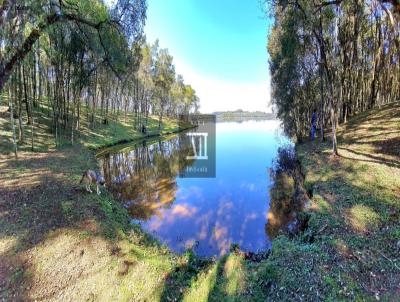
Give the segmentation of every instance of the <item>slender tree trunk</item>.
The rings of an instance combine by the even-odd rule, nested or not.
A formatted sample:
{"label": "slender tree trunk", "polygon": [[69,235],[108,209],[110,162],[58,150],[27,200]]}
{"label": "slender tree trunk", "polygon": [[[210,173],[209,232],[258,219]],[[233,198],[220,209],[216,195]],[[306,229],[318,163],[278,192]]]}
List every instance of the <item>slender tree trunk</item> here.
{"label": "slender tree trunk", "polygon": [[19,80],[17,84],[18,86],[18,118],[19,124],[18,122],[19,127],[18,138],[20,144],[22,144],[24,141],[23,123],[22,116],[22,84],[21,73],[19,69],[18,76],[18,80]]}
{"label": "slender tree trunk", "polygon": [[23,85],[24,97],[24,101],[26,109],[28,121],[28,125],[30,125],[32,122],[32,115],[30,111],[29,101],[28,99],[27,84],[26,73],[24,65],[22,64],[21,70],[21,74]]}
{"label": "slender tree trunk", "polygon": [[336,134],[337,126],[336,122],[337,120],[335,112],[335,110],[333,98],[334,93],[333,92],[333,84],[330,80],[328,85],[330,92],[329,100],[330,114],[332,130],[332,150],[334,155],[338,155],[337,140]]}
{"label": "slender tree trunk", "polygon": [[320,64],[319,68],[320,70],[320,113],[319,117],[320,123],[320,141],[323,142],[324,140],[324,83],[323,68]]}
{"label": "slender tree trunk", "polygon": [[10,116],[10,120],[12,128],[13,138],[13,147],[15,158],[16,159],[18,159],[17,149],[16,135],[14,117],[13,102],[11,96],[11,86],[10,84],[9,94],[9,98]]}
{"label": "slender tree trunk", "polygon": [[34,118],[33,109],[34,111],[33,106],[33,101],[32,99],[30,103],[31,115],[31,150],[34,151]]}
{"label": "slender tree trunk", "polygon": [[162,122],[163,117],[164,107],[164,103],[165,102],[161,101],[161,105],[159,119],[159,123],[158,128],[160,131]]}

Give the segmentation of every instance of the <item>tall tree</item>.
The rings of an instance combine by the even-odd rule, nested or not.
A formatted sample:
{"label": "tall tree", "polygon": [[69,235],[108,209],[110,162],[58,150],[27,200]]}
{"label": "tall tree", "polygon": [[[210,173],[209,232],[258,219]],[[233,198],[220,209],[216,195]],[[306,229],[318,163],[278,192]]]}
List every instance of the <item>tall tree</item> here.
{"label": "tall tree", "polygon": [[111,32],[116,32],[124,34],[128,42],[132,42],[142,30],[145,18],[146,4],[145,0],[117,0],[115,6],[109,9],[100,0],[82,0],[84,1],[70,0],[47,1],[45,0],[3,0],[0,9],[0,24],[1,28],[0,39],[3,43],[10,40],[12,43],[0,49],[0,92],[8,80],[14,67],[19,63],[31,52],[32,48],[41,35],[48,29],[56,24],[61,23],[67,26],[73,26],[82,29],[88,27],[96,33],[103,48],[104,56],[104,60],[113,68],[113,58],[109,56],[108,45],[106,35]]}
{"label": "tall tree", "polygon": [[398,85],[400,74],[400,54],[398,45],[399,37],[399,20],[393,17],[396,7],[391,6],[384,1],[373,0],[369,1],[354,0],[324,1],[317,0],[311,1],[299,0],[293,1],[274,0],[267,1],[275,19],[268,46],[272,78],[273,98],[279,117],[283,120],[286,132],[300,140],[310,132],[310,113],[314,110],[319,109],[321,136],[323,138],[323,130],[330,122],[333,154],[338,154],[336,131],[339,124],[347,121],[347,117],[398,99],[400,95]]}
{"label": "tall tree", "polygon": [[155,64],[155,74],[154,81],[157,88],[157,96],[159,101],[158,105],[159,117],[159,127],[160,129],[165,109],[171,95],[171,88],[173,83],[175,79],[175,69],[172,63],[173,58],[169,53],[167,49],[162,49],[157,53],[157,58]]}

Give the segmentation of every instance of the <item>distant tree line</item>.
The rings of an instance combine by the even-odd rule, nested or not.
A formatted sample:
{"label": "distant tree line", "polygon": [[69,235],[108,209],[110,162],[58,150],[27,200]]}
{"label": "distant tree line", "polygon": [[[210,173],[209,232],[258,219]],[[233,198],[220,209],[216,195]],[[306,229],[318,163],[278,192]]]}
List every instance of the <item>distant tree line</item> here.
{"label": "distant tree line", "polygon": [[32,128],[32,149],[35,118],[35,112],[45,110],[50,118],[52,131],[57,141],[61,134],[74,142],[74,133],[80,130],[83,111],[91,129],[100,123],[108,124],[110,119],[126,118],[129,113],[134,115],[132,127],[141,130],[147,123],[149,115],[158,115],[161,127],[163,117],[175,117],[198,110],[199,100],[193,88],[185,83],[183,77],[176,74],[173,59],[167,49],[160,49],[157,41],[152,45],[148,44],[143,34],[147,5],[146,0],[116,0],[113,5],[100,0],[2,0],[0,6],[0,95],[10,108],[11,113],[11,122],[14,130],[14,145],[24,142],[24,128],[28,126]]}
{"label": "distant tree line", "polygon": [[237,109],[239,110],[231,111],[217,111],[213,113],[216,117],[217,121],[240,120],[238,121],[251,120],[271,120],[276,118],[275,114],[259,111],[244,111],[241,109]]}
{"label": "distant tree line", "polygon": [[278,118],[282,120],[287,134],[300,140],[309,134],[312,111],[316,109],[319,120],[320,138],[324,137],[323,131],[329,126],[332,132],[333,153],[337,153],[336,130],[339,124],[347,121],[348,117],[359,113],[400,99],[400,7],[397,1],[359,0],[338,0],[334,1],[308,0],[267,0],[267,6],[275,19],[268,44],[268,49],[270,56],[270,68],[272,79],[272,98]]}

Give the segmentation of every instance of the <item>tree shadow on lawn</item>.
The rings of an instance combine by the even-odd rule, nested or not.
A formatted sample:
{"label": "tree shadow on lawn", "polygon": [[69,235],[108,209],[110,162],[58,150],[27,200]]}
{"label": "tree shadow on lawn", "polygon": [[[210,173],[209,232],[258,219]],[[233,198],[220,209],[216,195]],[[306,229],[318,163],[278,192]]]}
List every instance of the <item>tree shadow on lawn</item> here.
{"label": "tree shadow on lawn", "polygon": [[[396,296],[396,292],[399,290],[397,281],[400,276],[398,252],[396,245],[397,241],[396,237],[399,229],[400,208],[396,204],[394,196],[384,196],[377,185],[375,189],[369,189],[360,185],[354,185],[351,181],[343,180],[337,185],[335,179],[329,179],[319,186],[318,195],[322,197],[329,206],[330,211],[314,210],[311,221],[311,227],[315,236],[313,242],[325,247],[333,264],[332,269],[327,276],[335,281],[335,276],[342,274],[342,284],[336,284],[340,287],[344,285],[349,289],[353,288],[355,293],[358,292],[371,296],[377,293],[390,299]],[[332,199],[323,198],[328,194]],[[336,298],[340,299],[340,295],[336,292]],[[321,275],[322,279],[327,277]]]}
{"label": "tree shadow on lawn", "polygon": [[[353,150],[348,148],[340,147],[339,150],[339,157],[350,160],[355,161],[365,162],[381,164],[385,165],[389,167],[398,168],[400,168],[400,161],[392,160],[382,157],[370,154],[371,153],[365,153],[358,151]],[[368,158],[369,159],[365,159],[353,158],[347,157],[340,154],[340,149],[346,150],[347,152],[351,153]],[[395,155],[397,156],[397,152],[398,151],[394,150]],[[380,143],[379,146],[383,146]]]}
{"label": "tree shadow on lawn", "polygon": [[[371,111],[365,111],[356,115],[349,120],[345,125],[347,130],[356,130],[359,126],[360,123],[373,123],[377,121],[381,124],[383,117],[387,121],[400,117],[400,102],[393,103],[387,104],[379,108],[372,109]],[[396,103],[398,107],[394,106]]]}
{"label": "tree shadow on lawn", "polygon": [[[318,185],[314,192],[313,205],[308,212],[309,218],[309,228],[303,234],[299,234],[288,247],[286,243],[278,249],[274,249],[271,260],[280,270],[277,288],[266,295],[272,300],[298,299],[297,293],[306,300],[323,300],[329,297],[333,300],[353,300],[371,298],[378,294],[379,298],[386,297],[388,302],[396,296],[400,271],[395,267],[400,265],[395,237],[399,229],[400,208],[393,203],[393,196],[382,196],[378,189],[371,190],[361,185],[354,185],[352,181],[338,175],[334,175],[323,181],[319,180]],[[321,295],[319,299],[315,296],[317,291]],[[306,264],[311,260],[312,266]],[[308,288],[314,289],[309,293]]]}
{"label": "tree shadow on lawn", "polygon": [[214,261],[197,257],[189,250],[187,257],[188,257],[187,261],[179,265],[170,273],[168,275],[165,281],[160,301],[164,302],[175,301],[182,301],[184,297],[185,291],[189,289],[194,281],[195,281],[201,272],[207,271],[214,265]]}
{"label": "tree shadow on lawn", "polygon": [[243,257],[235,252],[232,252],[223,256],[217,260],[208,260],[199,258],[189,252],[188,261],[175,268],[173,272],[169,274],[165,282],[160,301],[180,301],[184,300],[191,301],[213,301],[217,302],[226,301],[236,301],[249,300],[244,298],[244,293],[245,286],[254,287],[254,284],[246,284],[244,278],[245,270]]}
{"label": "tree shadow on lawn", "polygon": [[[2,266],[1,270],[3,274],[2,279],[6,280],[2,292],[2,298],[14,300],[28,300],[28,291],[25,289],[31,287],[31,276],[26,273],[29,269],[29,265],[24,258],[24,252],[37,245],[46,239],[50,233],[62,228],[70,227],[77,228],[80,221],[93,217],[95,208],[86,207],[84,212],[82,204],[87,202],[87,198],[79,198],[81,192],[75,192],[74,187],[68,190],[65,183],[57,179],[46,176],[41,176],[38,180],[39,184],[27,189],[23,187],[16,189],[4,188],[0,188],[0,196],[2,196],[2,200],[0,208],[0,239],[5,241],[13,239],[13,243],[0,255]],[[80,212],[75,208],[76,203],[80,203],[79,208]]]}
{"label": "tree shadow on lawn", "polygon": [[[317,178],[311,181],[314,189],[314,204],[311,210],[310,231],[313,236],[313,242],[323,247],[328,251],[329,257],[335,264],[327,276],[321,276],[322,279],[335,280],[336,276],[341,273],[346,278],[347,288],[353,287],[356,292],[363,292],[369,296],[379,293],[380,297],[387,295],[389,299],[394,297],[399,288],[396,282],[400,275],[397,243],[399,230],[400,206],[397,201],[396,192],[391,186],[391,182],[385,183],[381,173],[373,174],[375,167],[367,163],[371,162],[382,164],[382,168],[386,166],[399,168],[398,164],[392,165],[380,158],[373,157],[369,160],[356,159],[340,157],[333,160],[323,154],[319,159],[324,164],[318,164],[314,161],[308,162],[308,170],[316,170]],[[326,284],[327,288],[334,285],[342,289],[344,284]],[[339,299],[340,295],[335,292],[335,297]],[[371,157],[370,153],[361,155]],[[358,162],[368,162],[362,165]],[[392,177],[391,173],[385,177]],[[329,290],[336,291],[335,287]]]}
{"label": "tree shadow on lawn", "polygon": [[391,156],[394,156],[398,158],[400,164],[400,136],[397,137],[383,140],[379,140],[371,142],[371,143],[375,148],[377,152]]}
{"label": "tree shadow on lawn", "polygon": [[104,219],[104,215],[95,200],[96,198],[85,193],[84,189],[73,186],[69,186],[64,181],[46,176],[43,176],[38,179],[39,184],[27,189],[21,188],[14,190],[0,189],[0,194],[5,199],[1,208],[1,225],[3,225],[0,232],[0,236],[17,236],[19,242],[17,250],[26,250],[39,243],[51,231],[61,228],[79,225],[82,220],[94,218]]}
{"label": "tree shadow on lawn", "polygon": [[[371,144],[375,142],[373,141],[368,141],[368,138],[369,139],[376,138],[380,138],[382,137],[382,133],[374,133],[374,134],[362,136],[358,136],[357,138],[351,137],[344,137],[346,138],[341,137],[340,143],[349,144]],[[384,133],[385,136],[397,135],[400,136],[400,131],[389,131]],[[363,141],[363,140],[367,140],[367,141]],[[387,140],[382,140],[385,141]]]}
{"label": "tree shadow on lawn", "polygon": [[[215,282],[212,284],[210,284],[210,289],[208,295],[208,301],[218,302],[221,301],[241,301],[240,295],[242,294],[245,286],[245,282],[243,274],[244,267],[243,266],[243,258],[233,251],[229,254],[224,256],[218,261],[216,269],[216,273]],[[248,286],[251,287],[250,283]]]}

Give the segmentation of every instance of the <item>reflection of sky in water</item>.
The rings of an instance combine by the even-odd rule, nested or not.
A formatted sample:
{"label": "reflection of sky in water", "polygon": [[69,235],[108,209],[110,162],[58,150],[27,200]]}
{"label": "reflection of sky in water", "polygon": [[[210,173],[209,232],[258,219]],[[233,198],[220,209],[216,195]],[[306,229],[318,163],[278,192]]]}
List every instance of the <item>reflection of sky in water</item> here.
{"label": "reflection of sky in water", "polygon": [[278,145],[282,142],[279,134],[277,121],[264,121],[254,122],[250,121],[241,123],[217,123],[216,156],[216,178],[176,178],[175,200],[169,207],[161,207],[146,221],[139,221],[143,228],[153,234],[175,251],[182,252],[185,248],[196,244],[196,252],[201,255],[220,255],[227,252],[232,243],[237,243],[245,250],[256,251],[270,247],[270,242],[265,232],[265,227],[269,201],[268,191],[270,184],[268,169],[276,155]]}

